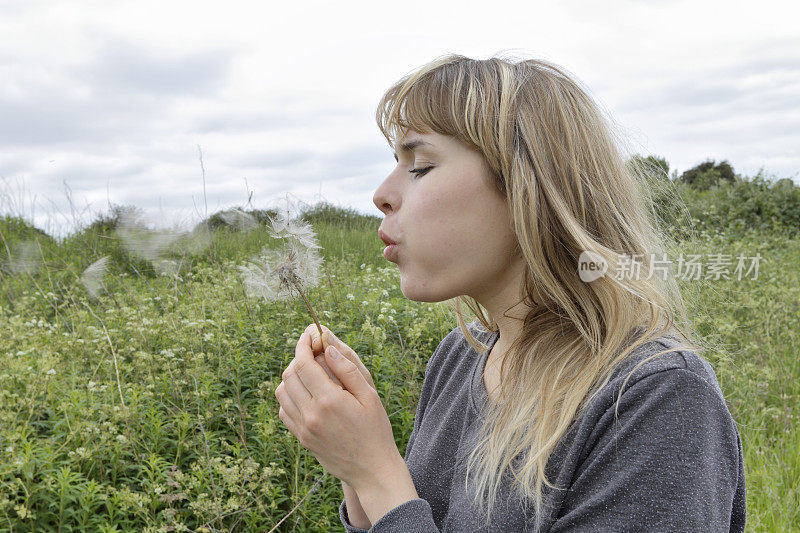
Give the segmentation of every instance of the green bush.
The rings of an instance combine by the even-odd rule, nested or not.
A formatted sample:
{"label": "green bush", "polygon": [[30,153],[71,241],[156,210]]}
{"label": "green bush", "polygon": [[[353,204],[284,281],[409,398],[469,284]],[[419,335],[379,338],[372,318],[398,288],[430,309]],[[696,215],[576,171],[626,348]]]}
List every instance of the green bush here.
{"label": "green bush", "polygon": [[710,187],[724,183],[731,184],[737,182],[737,177],[729,163],[725,161],[715,164],[714,160],[708,160],[682,173],[678,180],[694,188],[700,190],[706,190]]}

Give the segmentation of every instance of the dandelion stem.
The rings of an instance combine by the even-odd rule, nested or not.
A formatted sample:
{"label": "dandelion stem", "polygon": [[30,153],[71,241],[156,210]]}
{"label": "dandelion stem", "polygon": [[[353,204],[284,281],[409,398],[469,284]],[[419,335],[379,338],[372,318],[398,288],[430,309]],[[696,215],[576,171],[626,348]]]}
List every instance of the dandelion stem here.
{"label": "dandelion stem", "polygon": [[321,326],[315,313],[311,305],[297,282],[291,281],[303,299],[312,316],[317,327],[320,335],[320,339],[322,339],[323,333]]}

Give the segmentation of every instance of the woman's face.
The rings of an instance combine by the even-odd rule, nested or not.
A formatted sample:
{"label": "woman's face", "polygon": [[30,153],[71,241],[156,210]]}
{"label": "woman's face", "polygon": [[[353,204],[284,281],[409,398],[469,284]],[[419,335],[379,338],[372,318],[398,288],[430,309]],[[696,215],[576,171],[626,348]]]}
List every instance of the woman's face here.
{"label": "woman's face", "polygon": [[[462,295],[469,295],[485,305],[496,299],[509,288],[517,289],[511,282],[519,278],[522,256],[513,257],[516,242],[505,198],[493,186],[490,172],[483,156],[452,137],[435,133],[425,134],[409,131],[395,146],[397,165],[375,192],[373,202],[386,215],[380,229],[387,237],[397,243],[393,260],[399,267],[402,293],[410,300],[425,302],[439,302]],[[415,173],[409,171],[428,168],[431,170]]]}

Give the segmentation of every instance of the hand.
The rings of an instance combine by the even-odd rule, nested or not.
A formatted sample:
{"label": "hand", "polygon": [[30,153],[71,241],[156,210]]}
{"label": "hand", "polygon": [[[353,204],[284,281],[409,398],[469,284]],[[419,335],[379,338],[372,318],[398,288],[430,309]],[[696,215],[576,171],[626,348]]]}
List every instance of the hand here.
{"label": "hand", "polygon": [[[343,355],[357,366],[364,377],[372,388],[376,389],[372,377],[370,373],[353,349],[343,342],[338,339],[326,326],[321,325],[323,336],[320,340],[319,332],[315,325],[311,324],[306,330],[311,334],[312,342],[312,351],[315,356],[315,360],[323,367],[330,378],[337,384],[341,386],[341,382],[335,376],[330,369],[325,361],[326,357],[324,353],[329,345],[335,346],[339,351]],[[290,364],[294,363],[294,358]]]}
{"label": "hand", "polygon": [[303,446],[311,452],[329,473],[355,487],[373,484],[385,474],[394,470],[403,459],[396,446],[390,422],[369,373],[352,350],[346,349],[339,359],[333,357],[337,346],[347,346],[332,337],[333,344],[328,345],[329,336],[325,336],[324,362],[338,382],[334,382],[315,359],[312,344],[312,330],[316,330],[316,324],[311,324],[300,337],[296,347],[295,358],[283,373],[283,380],[274,391],[280,405],[279,418],[298,439]]}

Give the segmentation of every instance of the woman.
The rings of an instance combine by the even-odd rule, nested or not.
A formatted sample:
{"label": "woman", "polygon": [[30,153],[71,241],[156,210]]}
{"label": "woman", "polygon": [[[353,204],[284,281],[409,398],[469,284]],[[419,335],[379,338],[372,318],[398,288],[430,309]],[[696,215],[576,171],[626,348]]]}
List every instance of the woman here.
{"label": "woman", "polygon": [[[300,338],[294,359],[276,392],[281,420],[344,486],[340,517],[347,531],[403,532],[464,531],[743,531],[745,520],[745,482],[741,441],[713,371],[685,331],[690,330],[676,280],[663,273],[663,241],[654,222],[641,166],[627,164],[605,119],[587,93],[558,66],[539,60],[472,59],[450,54],[433,61],[395,83],[381,99],[377,112],[378,125],[395,153],[397,165],[374,194],[374,203],[386,214],[379,235],[389,245],[383,254],[399,268],[402,293],[412,301],[453,301],[459,324],[439,345],[429,361],[405,458],[399,455],[390,424],[371,377],[355,352],[325,329],[325,347],[312,324]],[[479,320],[465,324],[460,304],[466,304]]]}

